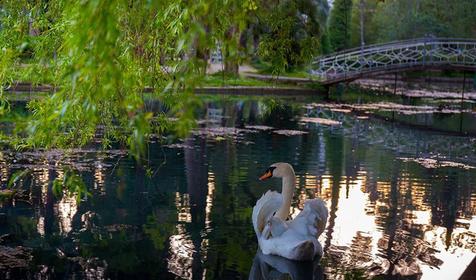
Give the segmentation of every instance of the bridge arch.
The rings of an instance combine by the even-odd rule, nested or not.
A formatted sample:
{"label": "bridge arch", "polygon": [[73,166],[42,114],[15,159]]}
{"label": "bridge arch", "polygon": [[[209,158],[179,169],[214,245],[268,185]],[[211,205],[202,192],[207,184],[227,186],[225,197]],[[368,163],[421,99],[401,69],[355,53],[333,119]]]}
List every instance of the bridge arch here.
{"label": "bridge arch", "polygon": [[416,39],[371,45],[364,47],[351,49],[318,58],[312,63],[312,67],[311,74],[316,77],[324,85],[329,85],[337,83],[350,81],[369,76],[413,70],[436,69],[451,69],[476,71],[476,39],[442,38],[421,38]]}

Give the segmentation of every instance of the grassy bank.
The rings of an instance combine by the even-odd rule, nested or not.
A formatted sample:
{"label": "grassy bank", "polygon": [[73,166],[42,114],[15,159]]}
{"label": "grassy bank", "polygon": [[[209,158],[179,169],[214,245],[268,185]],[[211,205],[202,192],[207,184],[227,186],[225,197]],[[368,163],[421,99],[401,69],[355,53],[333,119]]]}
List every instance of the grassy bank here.
{"label": "grassy bank", "polygon": [[208,75],[204,78],[202,86],[221,87],[235,86],[264,87],[297,87],[292,85],[281,82],[277,80],[260,80],[248,77],[240,76],[235,76],[223,75],[222,72],[219,72],[211,75]]}

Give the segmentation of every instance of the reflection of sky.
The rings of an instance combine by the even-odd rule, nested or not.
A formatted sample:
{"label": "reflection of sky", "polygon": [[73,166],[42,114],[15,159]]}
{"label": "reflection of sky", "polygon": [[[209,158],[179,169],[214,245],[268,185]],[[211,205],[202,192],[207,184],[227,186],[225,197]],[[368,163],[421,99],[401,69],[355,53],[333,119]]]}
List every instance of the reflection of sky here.
{"label": "reflection of sky", "polygon": [[37,227],[37,231],[40,235],[40,236],[44,237],[45,233],[45,218],[41,216],[38,218]]}
{"label": "reflection of sky", "polygon": [[1,150],[0,152],[0,183],[3,183],[8,181],[9,175],[9,169],[7,164],[5,160],[4,154]]}
{"label": "reflection of sky", "polygon": [[177,209],[177,218],[178,222],[176,226],[176,230],[177,234],[171,236],[169,239],[170,256],[168,259],[168,270],[172,273],[184,279],[192,279],[193,275],[192,272],[193,256],[195,249],[191,236],[187,233],[186,228],[184,223],[191,223],[190,202],[189,194],[181,194],[177,191],[175,199],[175,205]]}
{"label": "reflection of sky", "polygon": [[205,214],[206,212],[205,221],[205,226],[208,231],[210,228],[211,219],[211,215],[213,204],[213,200],[215,189],[215,177],[214,173],[210,172],[208,172],[208,190],[206,199],[206,203]]}
{"label": "reflection of sky", "polygon": [[[215,176],[213,172],[208,172],[208,189],[206,201],[205,215],[205,228],[201,235],[202,239],[200,247],[201,263],[205,263],[207,259],[209,244],[208,234],[211,232],[212,228],[211,224],[212,220],[211,218],[213,203],[215,188]],[[202,275],[202,279],[206,279],[206,275],[207,271],[204,268]]]}
{"label": "reflection of sky", "polygon": [[78,210],[77,202],[75,197],[69,197],[65,192],[62,198],[57,204],[55,208],[59,221],[59,225],[61,234],[66,235],[72,230],[72,225],[73,219]]}
{"label": "reflection of sky", "polygon": [[[474,246],[476,238],[476,215],[469,219],[460,218],[457,222],[465,226],[455,227],[452,233],[450,247],[446,248],[446,228],[432,224],[431,220],[432,216],[431,209],[425,199],[428,186],[417,180],[408,180],[408,174],[403,173],[398,181],[398,204],[397,217],[395,233],[391,231],[383,232],[386,227],[382,224],[388,215],[391,192],[391,182],[376,181],[379,196],[376,202],[371,201],[365,187],[368,181],[368,174],[364,171],[358,171],[355,179],[341,177],[333,230],[328,255],[336,254],[343,256],[336,265],[341,265],[359,268],[369,268],[378,265],[384,270],[389,268],[388,261],[381,257],[387,255],[388,236],[395,234],[395,242],[391,248],[394,256],[402,254],[406,257],[395,263],[394,271],[411,274],[419,271],[423,272],[423,279],[450,279],[461,274],[476,255],[476,250]],[[321,189],[321,194],[315,195],[323,198],[327,202],[329,209],[332,209],[332,180],[330,175],[323,175],[318,178],[318,184]],[[296,190],[295,203],[301,205],[305,199],[302,191]],[[304,188],[308,189],[315,188],[315,180],[307,179]],[[408,204],[407,196],[410,192],[411,205],[401,210],[400,206]],[[409,232],[413,228],[423,230],[422,234]],[[324,233],[319,239],[324,244],[327,237]],[[436,259],[444,262],[435,269]],[[335,270],[329,276],[334,277]],[[437,249],[434,253],[431,248]]]}
{"label": "reflection of sky", "polygon": [[[173,235],[169,238],[170,256],[168,260],[168,270],[172,273],[184,279],[193,279],[193,269],[194,255],[198,250],[200,253],[200,262],[204,263],[207,259],[207,253],[209,245],[208,235],[211,231],[211,217],[215,188],[215,176],[213,172],[208,172],[208,181],[207,185],[208,189],[206,199],[204,229],[200,234],[201,240],[199,244],[200,248],[196,248],[189,233],[187,233],[186,225],[192,222],[190,202],[190,197],[189,193],[181,194],[177,191],[176,195],[175,204],[177,208],[178,218],[177,216],[179,222],[176,227],[177,234]],[[202,278],[205,279],[206,275],[206,269],[203,269]]]}
{"label": "reflection of sky", "polygon": [[184,222],[189,223],[193,220],[192,219],[190,211],[190,198],[189,194],[180,194],[178,191],[176,194],[175,203],[177,208],[178,214],[178,221],[180,222]]}
{"label": "reflection of sky", "polygon": [[94,174],[94,189],[99,190],[99,191],[102,195],[106,194],[105,183],[105,169],[101,162],[102,161],[99,161],[95,163]]}
{"label": "reflection of sky", "polygon": [[[369,202],[368,195],[362,191],[362,182],[365,177],[364,175],[360,176],[354,181],[349,182],[349,186],[348,198],[347,195],[347,191],[344,184],[340,189],[336,222],[332,238],[332,244],[339,246],[351,245],[353,239],[357,234],[359,232],[363,232],[367,234],[372,234],[374,240],[379,238],[382,235],[376,231],[376,226],[374,217],[366,213],[366,206]],[[341,182],[342,183],[347,181],[344,177]]]}
{"label": "reflection of sky", "polygon": [[[67,235],[72,229],[73,219],[78,210],[78,204],[74,195],[72,196],[68,195],[67,191],[63,189],[63,194],[60,200],[56,204],[54,208],[55,212],[59,222],[59,227],[61,235]],[[57,180],[63,180],[64,175],[63,171],[57,170]]]}
{"label": "reflection of sky", "polygon": [[47,204],[48,194],[48,188],[50,183],[49,170],[48,168],[35,168],[34,170],[37,177],[36,179],[41,187],[41,200],[43,205]]}
{"label": "reflection of sky", "polygon": [[173,235],[169,238],[170,244],[170,256],[168,260],[168,268],[170,272],[184,279],[193,279],[192,268],[193,260],[193,256],[195,248],[190,236],[186,233],[185,226],[179,223],[176,228],[177,234]]}
{"label": "reflection of sky", "polygon": [[[473,232],[472,236],[466,236],[466,240],[458,240],[460,236],[458,235],[466,235],[467,230],[460,228],[453,229],[452,238],[453,242],[447,251],[445,243],[446,228],[437,226],[435,226],[430,230],[425,232],[424,236],[424,240],[437,250],[434,256],[444,261],[443,264],[437,269],[429,267],[431,266],[422,265],[423,279],[429,279],[433,280],[438,279],[450,279],[457,275],[461,275],[476,255],[475,243],[476,239],[475,232]],[[476,221],[476,217],[473,217],[473,222]],[[456,244],[457,241],[461,244]],[[471,246],[473,247],[471,253]]]}

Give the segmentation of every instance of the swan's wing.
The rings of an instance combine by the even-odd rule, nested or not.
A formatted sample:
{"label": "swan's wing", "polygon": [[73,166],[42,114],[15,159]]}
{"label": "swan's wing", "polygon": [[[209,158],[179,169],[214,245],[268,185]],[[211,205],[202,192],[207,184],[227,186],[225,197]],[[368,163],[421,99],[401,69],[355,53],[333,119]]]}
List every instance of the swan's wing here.
{"label": "swan's wing", "polygon": [[320,199],[313,199],[305,202],[303,211],[291,221],[287,222],[287,229],[278,236],[267,239],[265,231],[270,228],[266,223],[269,218],[265,220],[263,235],[261,237],[258,233],[258,240],[260,247],[264,254],[273,254],[296,260],[311,260],[314,256],[323,254],[321,245],[318,240],[319,235],[324,231],[327,222],[328,212],[325,202]]}
{"label": "swan's wing", "polygon": [[282,203],[282,196],[280,193],[273,191],[267,191],[257,202],[253,209],[252,219],[255,232],[258,237],[260,236],[267,222],[272,216],[279,208]]}
{"label": "swan's wing", "polygon": [[290,222],[289,227],[298,232],[304,236],[312,236],[319,237],[325,229],[328,217],[328,210],[325,202],[321,199],[318,198],[305,201],[304,208],[293,221]]}

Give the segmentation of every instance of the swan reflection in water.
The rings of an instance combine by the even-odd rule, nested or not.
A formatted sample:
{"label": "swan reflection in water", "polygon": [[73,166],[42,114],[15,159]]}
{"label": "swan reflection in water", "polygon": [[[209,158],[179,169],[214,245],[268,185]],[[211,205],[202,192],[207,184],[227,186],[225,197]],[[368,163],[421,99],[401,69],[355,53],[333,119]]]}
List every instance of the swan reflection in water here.
{"label": "swan reflection in water", "polygon": [[323,280],[323,270],[319,263],[321,258],[316,258],[312,261],[295,261],[274,255],[266,255],[262,253],[260,249],[257,250],[249,276],[249,280],[259,280],[278,279],[307,280],[311,279],[316,280]]}

